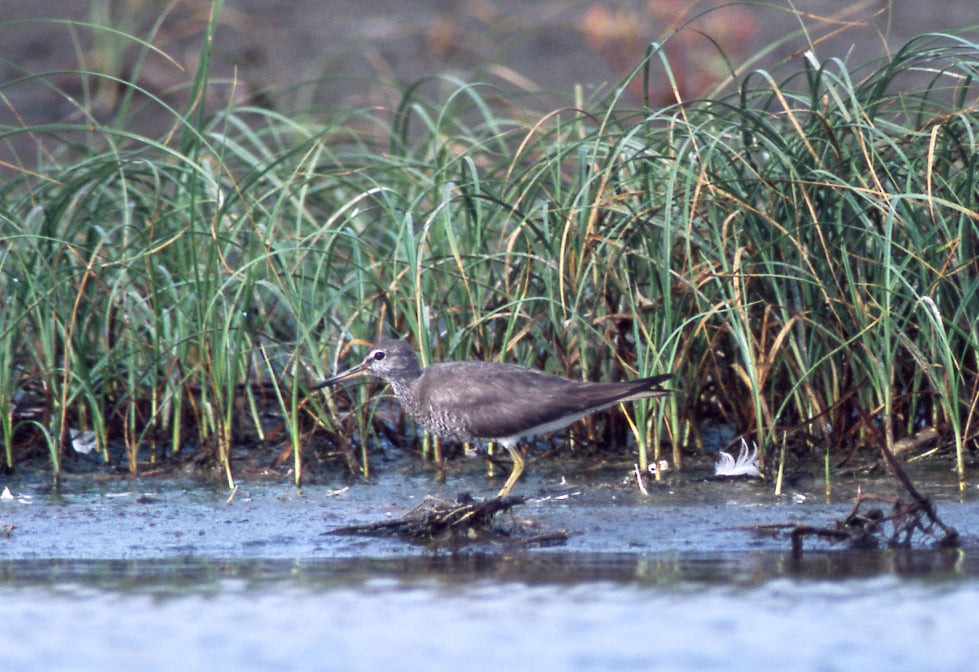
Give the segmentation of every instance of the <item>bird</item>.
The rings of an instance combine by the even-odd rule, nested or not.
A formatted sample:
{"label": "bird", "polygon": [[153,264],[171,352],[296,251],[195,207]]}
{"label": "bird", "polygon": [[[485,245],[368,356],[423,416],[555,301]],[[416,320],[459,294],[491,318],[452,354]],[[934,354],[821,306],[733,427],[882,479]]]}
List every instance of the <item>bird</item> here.
{"label": "bird", "polygon": [[310,390],[322,389],[362,376],[383,380],[390,385],[394,395],[410,418],[436,436],[463,441],[499,443],[507,450],[513,462],[511,473],[496,497],[507,497],[523,472],[526,463],[516,447],[521,439],[553,432],[589,415],[620,403],[672,395],[672,390],[661,388],[660,384],[672,378],[674,374],[664,374],[622,382],[603,383],[576,381],[520,365],[479,361],[448,361],[421,367],[415,350],[406,340],[384,340],[375,344],[360,364],[312,386]]}

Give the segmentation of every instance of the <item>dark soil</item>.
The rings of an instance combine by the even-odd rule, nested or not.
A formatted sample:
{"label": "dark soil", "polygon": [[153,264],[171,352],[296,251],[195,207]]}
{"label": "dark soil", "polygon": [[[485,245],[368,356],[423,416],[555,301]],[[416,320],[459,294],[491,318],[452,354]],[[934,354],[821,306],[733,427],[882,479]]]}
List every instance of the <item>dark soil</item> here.
{"label": "dark soil", "polygon": [[[979,25],[979,8],[973,0],[948,0],[942,3],[869,1],[803,0],[794,3],[805,16],[803,20],[786,10],[727,3],[724,10],[705,12],[720,1],[550,0],[528,3],[517,0],[416,1],[376,0],[368,4],[331,0],[239,0],[225,4],[213,45],[212,76],[227,83],[214,86],[208,102],[214,109],[227,106],[229,98],[292,112],[311,109],[325,114],[337,105],[396,105],[400,86],[428,76],[450,75],[462,81],[493,81],[509,92],[535,92],[521,101],[541,111],[570,103],[579,84],[586,99],[610,90],[639,62],[651,41],[662,42],[682,95],[696,98],[728,74],[728,62],[738,66],[750,55],[765,54],[750,66],[773,71],[776,79],[801,69],[802,53],[811,46],[804,34],[785,39],[805,25],[818,61],[840,58],[852,69],[893,51],[918,34]],[[108,33],[81,26],[32,20],[53,18],[104,24],[97,9],[112,6],[112,23],[124,32],[149,37],[163,5],[140,0],[65,3],[60,0],[6,0],[0,8],[0,124],[32,125],[65,120],[86,121],[78,107],[91,95],[91,108],[110,119],[120,92],[108,86],[87,91],[72,70],[101,70],[124,78],[131,75],[138,50],[130,43],[114,44]],[[152,41],[167,57],[151,54],[141,66],[140,86],[178,106],[194,75],[210,7],[208,0],[181,0],[162,22]],[[8,138],[0,149],[0,161],[31,166],[40,150],[35,137]],[[162,134],[174,123],[171,115],[152,107],[139,115],[137,130],[150,135]],[[651,104],[674,102],[664,75],[653,73]],[[41,71],[57,73],[40,80],[13,81]],[[639,86],[628,90],[626,103],[638,104]],[[690,22],[689,28],[670,36],[676,27]]]}
{"label": "dark soil", "polygon": [[[447,74],[464,81],[491,80],[510,92],[534,92],[520,101],[544,110],[570,102],[578,85],[586,99],[611,90],[642,57],[650,41],[665,41],[667,54],[684,97],[697,96],[726,76],[725,56],[734,65],[771,47],[752,67],[772,70],[777,78],[801,69],[801,53],[812,47],[820,61],[838,57],[852,67],[883,57],[920,33],[979,25],[979,8],[973,0],[952,0],[942,3],[888,3],[880,1],[841,3],[831,0],[803,0],[794,4],[806,15],[803,20],[785,10],[737,5],[706,14],[691,27],[665,40],[673,28],[720,2],[701,2],[686,14],[687,0],[662,0],[658,2],[555,0],[528,3],[512,0],[395,2],[378,0],[368,5],[330,0],[287,0],[275,3],[241,0],[226,4],[213,45],[213,79],[235,80],[235,85],[215,85],[209,102],[214,109],[227,105],[229,96],[289,112],[311,110],[326,115],[338,105],[396,106],[400,87],[424,77]],[[114,6],[113,24],[125,32],[149,36],[161,5],[142,1],[66,3],[55,0],[8,0],[0,6],[0,124],[15,126],[85,120],[78,107],[91,93],[95,111],[109,117],[120,91],[87,91],[72,70],[102,70],[124,77],[131,75],[138,50],[131,44],[116,53],[102,31],[42,19],[102,22],[93,12],[100,6]],[[181,0],[163,20],[151,41],[168,56],[150,55],[141,68],[140,86],[181,108],[181,96],[194,75],[211,4],[205,0]],[[290,454],[274,443],[235,447],[235,476],[288,478]],[[304,451],[307,478],[317,479],[319,461],[326,480],[341,472],[357,473],[356,453],[348,448],[316,444]],[[24,134],[0,142],[0,171],[19,173],[18,166],[30,167],[44,147],[34,135]],[[185,454],[140,472],[218,474],[208,451],[201,450],[202,461]],[[137,131],[152,135],[163,134],[174,120],[151,105],[134,123]],[[66,472],[128,474],[123,455],[108,469],[94,457],[65,463]],[[18,468],[49,468],[47,454],[18,455]],[[652,103],[671,102],[672,93],[654,74]],[[625,102],[638,105],[639,90],[628,90]],[[803,34],[781,41],[804,24],[811,42]],[[52,73],[35,80],[25,75]]]}

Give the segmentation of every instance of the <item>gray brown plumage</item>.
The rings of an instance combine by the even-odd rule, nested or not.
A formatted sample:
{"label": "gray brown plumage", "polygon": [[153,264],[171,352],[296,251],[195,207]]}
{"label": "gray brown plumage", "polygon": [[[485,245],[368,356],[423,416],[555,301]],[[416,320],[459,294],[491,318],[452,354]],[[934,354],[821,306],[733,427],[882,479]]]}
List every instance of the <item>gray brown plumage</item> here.
{"label": "gray brown plumage", "polygon": [[438,436],[468,441],[495,441],[501,443],[511,455],[515,466],[498,496],[507,496],[523,470],[524,462],[516,448],[520,439],[561,429],[590,414],[620,403],[665,396],[673,393],[657,386],[673,376],[666,374],[624,382],[600,383],[576,381],[518,365],[474,361],[444,362],[421,368],[414,350],[407,342],[399,340],[381,341],[372,348],[362,363],[313,387],[318,389],[360,376],[377,377],[389,383],[395,396],[413,420]]}

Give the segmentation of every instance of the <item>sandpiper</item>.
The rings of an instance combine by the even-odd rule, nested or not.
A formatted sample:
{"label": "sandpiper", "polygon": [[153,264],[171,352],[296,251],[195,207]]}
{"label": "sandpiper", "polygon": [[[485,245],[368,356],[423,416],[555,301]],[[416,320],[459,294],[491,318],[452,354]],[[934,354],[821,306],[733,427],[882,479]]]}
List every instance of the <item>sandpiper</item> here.
{"label": "sandpiper", "polygon": [[402,340],[387,340],[374,345],[361,364],[311,387],[318,389],[360,376],[370,376],[386,381],[409,416],[437,436],[465,441],[493,441],[505,446],[513,461],[513,470],[497,496],[506,497],[524,470],[524,461],[516,447],[520,439],[561,429],[586,416],[620,403],[670,395],[672,391],[658,387],[663,382],[673,377],[671,373],[624,382],[600,383],[576,381],[518,365],[475,361],[440,362],[422,369],[412,345]]}

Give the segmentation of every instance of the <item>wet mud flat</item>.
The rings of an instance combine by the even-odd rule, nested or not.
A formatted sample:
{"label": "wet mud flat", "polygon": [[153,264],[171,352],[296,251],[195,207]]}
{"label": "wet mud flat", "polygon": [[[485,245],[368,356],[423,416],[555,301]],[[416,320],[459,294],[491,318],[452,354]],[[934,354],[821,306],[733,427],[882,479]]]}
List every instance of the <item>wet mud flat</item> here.
{"label": "wet mud flat", "polygon": [[[440,484],[424,471],[383,474],[369,484],[321,484],[298,490],[281,481],[242,483],[236,493],[192,479],[68,480],[58,494],[41,482],[10,482],[12,498],[0,503],[0,599],[6,608],[0,644],[11,669],[106,669],[127,665],[146,670],[206,670],[217,660],[240,669],[499,669],[500,664],[538,669],[785,669],[861,669],[885,659],[918,669],[966,669],[979,653],[974,634],[979,606],[979,551],[973,531],[979,528],[979,491],[959,492],[952,482],[917,480],[947,522],[963,533],[961,549],[849,550],[816,539],[796,558],[785,534],[761,533],[755,527],[793,521],[822,525],[847,516],[856,492],[896,493],[888,479],[840,481],[827,501],[818,482],[774,499],[770,484],[686,476],[650,486],[645,496],[616,470],[576,477],[536,468],[517,488],[525,502],[497,514],[500,524],[533,533],[562,531],[564,543],[531,547],[494,541],[447,552],[391,536],[331,535],[336,528],[396,520],[433,497],[448,501],[467,488],[479,502],[498,485],[481,477],[452,477]],[[69,646],[51,632],[75,633]]]}
{"label": "wet mud flat", "polygon": [[[98,479],[85,476],[70,480],[57,492],[38,478],[9,482],[10,498],[0,501],[0,559],[70,558],[74,560],[200,558],[291,558],[306,559],[432,555],[438,552],[507,553],[519,548],[504,539],[473,547],[412,543],[394,534],[333,534],[336,530],[386,525],[436,501],[456,501],[461,495],[481,504],[492,499],[493,485],[477,469],[439,482],[425,469],[402,473],[390,471],[367,482],[310,485],[299,491],[284,481],[242,482],[236,492],[191,478]],[[662,482],[649,484],[645,494],[629,484],[628,474],[616,468],[574,475],[543,467],[520,482],[514,503],[495,513],[500,526],[531,535],[559,534],[549,552],[622,554],[779,552],[791,549],[788,537],[776,527],[788,524],[826,526],[847,517],[858,494],[906,498],[893,478],[838,479],[829,498],[822,483],[815,480],[775,497],[770,483],[745,479],[717,480],[702,474],[671,475]],[[943,472],[915,476],[946,522],[960,531],[964,548],[974,546],[979,525],[979,490],[974,486],[961,493],[952,478]],[[806,550],[839,550],[843,545],[814,538],[805,542]]]}

